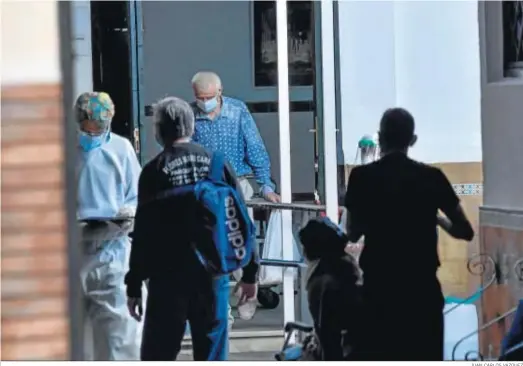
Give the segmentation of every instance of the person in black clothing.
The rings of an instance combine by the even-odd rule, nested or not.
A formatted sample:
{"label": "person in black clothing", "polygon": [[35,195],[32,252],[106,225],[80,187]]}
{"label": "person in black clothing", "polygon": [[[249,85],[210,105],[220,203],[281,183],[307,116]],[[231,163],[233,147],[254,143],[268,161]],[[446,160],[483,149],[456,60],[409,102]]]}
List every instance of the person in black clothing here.
{"label": "person in black clothing", "polygon": [[[437,247],[437,224],[455,238],[471,241],[474,232],[449,181],[441,170],[410,159],[407,155],[408,150],[416,141],[414,118],[408,111],[400,108],[386,110],[381,120],[379,135],[381,157],[378,161],[354,168],[350,173],[344,207],[348,210],[347,234],[351,242],[356,242],[364,235],[364,245],[359,263],[363,273],[363,289],[366,306],[370,313],[369,320],[372,327],[373,349],[372,358],[382,360],[415,360],[434,361],[443,359],[443,315],[444,299],[436,273],[440,264]],[[440,209],[446,216],[437,215]]]}
{"label": "person in black clothing", "polygon": [[308,295],[309,309],[314,322],[314,329],[319,341],[320,354],[316,356],[316,360],[333,361],[361,359],[364,337],[363,330],[365,325],[363,313],[364,308],[361,297],[360,279],[360,271],[355,259],[344,251],[349,239],[336,225],[326,218],[317,218],[309,221],[299,234],[304,251],[304,255],[309,263],[309,272],[306,286]]}
{"label": "person in black clothing", "polygon": [[[190,141],[194,128],[194,116],[190,105],[181,99],[172,97],[161,100],[154,108],[156,140],[164,147],[163,151],[143,167],[138,186],[138,205],[135,219],[130,258],[130,268],[125,280],[127,286],[128,304],[132,316],[140,322],[142,315],[141,286],[144,280],[149,280],[141,353],[141,360],[174,361],[180,350],[187,320],[190,324],[194,356],[195,360],[226,360],[228,339],[228,310],[229,284],[227,275],[215,279],[203,268],[191,246],[197,239],[204,217],[201,203],[191,194],[161,199],[155,199],[159,193],[178,186],[194,184],[208,175],[212,154],[201,146]],[[238,285],[247,297],[255,297],[256,291],[255,279],[258,265],[253,257],[249,265],[243,269],[243,277]],[[231,167],[227,162],[224,173],[226,181],[233,187],[237,188],[237,180]]]}

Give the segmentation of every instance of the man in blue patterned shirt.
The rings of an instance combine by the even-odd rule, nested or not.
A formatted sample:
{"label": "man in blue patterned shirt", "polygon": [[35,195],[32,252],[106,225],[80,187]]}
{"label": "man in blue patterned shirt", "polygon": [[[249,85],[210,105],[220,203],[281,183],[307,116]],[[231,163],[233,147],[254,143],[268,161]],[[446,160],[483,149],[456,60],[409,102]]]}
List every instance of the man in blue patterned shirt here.
{"label": "man in blue patterned shirt", "polygon": [[270,159],[255,122],[246,106],[242,101],[228,97],[222,96],[222,85],[219,76],[212,72],[199,72],[192,78],[192,85],[196,101],[192,103],[196,119],[196,126],[193,141],[198,143],[212,151],[222,151],[234,169],[239,178],[246,178],[253,175],[260,187],[262,196],[272,202],[279,202],[280,198],[274,191],[274,185],[271,180],[270,173]]}
{"label": "man in blue patterned shirt", "polygon": [[[271,180],[270,171],[270,159],[255,122],[246,106],[242,101],[228,97],[222,96],[222,82],[216,73],[203,71],[196,74],[191,81],[196,101],[191,104],[195,115],[195,132],[192,140],[211,151],[221,151],[225,156],[235,171],[238,178],[239,184],[245,199],[249,200],[253,195],[254,191],[248,180],[253,175],[260,187],[260,193],[267,200],[273,202],[280,202],[280,196],[275,193],[275,187]],[[249,318],[253,316],[256,308],[256,299],[250,299],[243,305],[239,303],[238,310],[242,318]],[[229,308],[229,327],[235,321]],[[235,279],[241,277],[239,273],[234,275]],[[252,219],[252,209],[250,215]]]}

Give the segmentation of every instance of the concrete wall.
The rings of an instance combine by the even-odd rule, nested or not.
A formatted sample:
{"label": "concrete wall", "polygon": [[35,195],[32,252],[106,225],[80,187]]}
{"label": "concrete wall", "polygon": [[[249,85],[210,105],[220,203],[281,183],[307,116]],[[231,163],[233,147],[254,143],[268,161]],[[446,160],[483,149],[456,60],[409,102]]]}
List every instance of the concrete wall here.
{"label": "concrete wall", "polygon": [[1,360],[65,360],[69,358],[69,316],[67,306],[67,263],[65,209],[63,128],[62,123],[62,106],[57,7],[57,1],[35,2],[2,1],[1,22],[2,46],[2,109],[1,160],[2,170],[1,191],[2,195],[1,302]]}
{"label": "concrete wall", "polygon": [[510,209],[523,210],[523,196],[520,191],[523,184],[523,160],[519,158],[523,155],[523,146],[521,142],[523,137],[523,78],[504,78],[503,73],[503,36],[501,4],[494,2],[481,4],[480,20],[483,20],[481,49],[482,73],[482,102],[481,106],[483,139],[485,186],[484,199],[484,205]]}
{"label": "concrete wall", "polygon": [[[379,120],[384,110],[393,106],[401,106],[411,111],[416,119],[418,141],[410,153],[413,158],[439,166],[447,175],[460,196],[468,215],[478,228],[478,208],[482,202],[481,100],[479,39],[477,2],[407,1],[344,1],[339,3],[342,122],[343,146],[346,164],[354,164],[357,142],[362,135],[375,133],[378,129]],[[468,245],[454,240],[442,232],[439,245],[442,264],[439,274],[445,293],[464,296],[473,291],[479,284],[476,278],[468,275],[466,264],[468,257],[478,252],[478,239]]]}
{"label": "concrete wall", "polygon": [[[502,272],[499,280],[488,290],[483,299],[483,322],[488,321],[510,309],[523,297],[523,284],[518,263],[523,257],[523,196],[521,187],[523,187],[523,148],[521,142],[523,138],[523,79],[509,78],[504,77],[503,62],[503,35],[501,2],[480,2],[479,11],[481,60],[482,102],[481,106],[484,184],[484,204],[480,213],[481,237],[481,250],[495,258]],[[484,333],[483,348],[486,352],[491,347],[497,353],[500,340],[510,325],[510,320],[498,322]]]}
{"label": "concrete wall", "polygon": [[71,2],[72,20],[73,45],[75,58],[74,59],[74,85],[75,89],[74,94],[75,98],[83,92],[88,91],[93,89],[93,67],[91,23],[91,14],[90,1],[81,0]]}
{"label": "concrete wall", "polygon": [[413,157],[429,163],[462,162],[481,162],[480,107],[480,76],[477,2],[456,2],[426,1],[421,2],[399,1],[376,1],[368,2],[346,1],[339,4],[340,30],[340,48],[343,145],[347,165],[354,162],[357,141],[364,134],[377,132],[379,119],[384,110],[392,106],[401,106],[410,110],[416,118],[419,141],[411,152]]}
{"label": "concrete wall", "polygon": [[[251,102],[277,101],[277,87],[254,88],[253,43],[252,2],[248,1],[178,1],[176,2],[146,2],[142,3],[144,20],[144,56],[146,81],[145,102],[149,103],[166,94],[174,94],[182,98],[189,99],[194,98],[189,84],[192,77],[198,70],[207,69],[216,71],[221,77],[224,84],[224,93]],[[291,100],[312,100],[312,88],[308,87],[291,89]]]}

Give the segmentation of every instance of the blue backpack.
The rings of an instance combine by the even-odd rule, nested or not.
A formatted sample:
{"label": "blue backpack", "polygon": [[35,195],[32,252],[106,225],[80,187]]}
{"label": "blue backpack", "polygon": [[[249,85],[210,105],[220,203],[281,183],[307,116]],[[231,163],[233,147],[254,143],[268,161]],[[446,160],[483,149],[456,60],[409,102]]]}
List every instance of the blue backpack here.
{"label": "blue backpack", "polygon": [[207,178],[200,180],[197,184],[178,187],[160,194],[157,198],[163,198],[176,195],[192,193],[203,206],[204,214],[198,232],[198,238],[193,245],[199,260],[209,272],[215,275],[226,275],[246,266],[251,260],[256,249],[255,234],[255,227],[248,213],[247,207],[237,190],[228,184],[223,178],[225,159],[222,153],[216,152],[212,155],[210,170]]}

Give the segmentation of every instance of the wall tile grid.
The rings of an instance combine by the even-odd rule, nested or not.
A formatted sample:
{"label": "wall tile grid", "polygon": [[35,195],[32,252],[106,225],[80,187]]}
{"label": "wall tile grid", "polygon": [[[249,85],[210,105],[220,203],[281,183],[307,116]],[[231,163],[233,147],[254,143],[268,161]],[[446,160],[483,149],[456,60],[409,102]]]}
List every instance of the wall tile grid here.
{"label": "wall tile grid", "polygon": [[477,195],[481,196],[483,193],[483,184],[481,183],[462,183],[458,184],[454,184],[452,185],[458,196],[462,196]]}
{"label": "wall tile grid", "polygon": [[[467,262],[470,258],[479,253],[479,234],[470,243],[465,243],[452,238],[446,233],[440,230],[440,238],[438,248],[442,264],[438,272],[439,277],[445,294],[461,297],[466,297],[475,291],[480,285],[480,277],[469,273],[467,266]],[[466,213],[477,233],[479,227],[478,218],[478,209],[482,202],[483,187],[483,183],[456,183],[452,185],[456,193],[459,197]]]}

